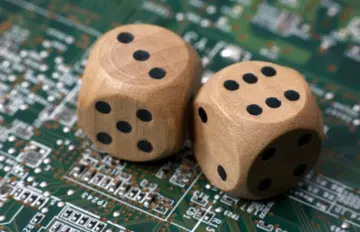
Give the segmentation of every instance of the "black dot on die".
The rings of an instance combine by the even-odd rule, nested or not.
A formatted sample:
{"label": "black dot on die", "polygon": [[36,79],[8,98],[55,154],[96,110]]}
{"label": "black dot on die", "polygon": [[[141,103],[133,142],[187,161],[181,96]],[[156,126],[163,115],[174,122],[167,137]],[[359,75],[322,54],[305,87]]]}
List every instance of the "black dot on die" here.
{"label": "black dot on die", "polygon": [[111,144],[112,140],[112,137],[108,134],[104,132],[101,132],[97,134],[97,140],[102,143],[106,145],[107,145]]}
{"label": "black dot on die", "polygon": [[198,114],[202,122],[205,123],[209,120],[208,119],[206,111],[201,107],[198,109]]}
{"label": "black dot on die", "polygon": [[227,174],[224,168],[220,165],[218,165],[217,170],[218,174],[223,181],[226,181],[227,177]]}
{"label": "black dot on die", "polygon": [[298,146],[302,147],[303,146],[307,145],[312,139],[312,134],[308,133],[304,133],[306,134],[301,135],[298,140]]}
{"label": "black dot on die", "polygon": [[264,191],[270,188],[272,182],[270,178],[265,178],[267,179],[264,179],[259,183],[258,188],[259,191]]}
{"label": "black dot on die", "polygon": [[301,176],[306,172],[307,168],[307,165],[303,164],[298,165],[294,170],[293,173],[294,176],[299,177],[297,176]]}
{"label": "black dot on die", "polygon": [[255,104],[250,104],[252,105],[248,105],[247,108],[247,112],[252,115],[257,116],[261,114],[262,112],[262,108],[259,106]]}
{"label": "black dot on die", "polygon": [[123,32],[119,34],[117,38],[119,42],[127,44],[128,43],[132,42],[134,40],[134,36],[130,33],[126,32]]}
{"label": "black dot on die", "polygon": [[281,106],[281,101],[278,99],[274,97],[271,97],[266,99],[266,104],[271,108],[277,108]]}
{"label": "black dot on die", "polygon": [[290,101],[296,101],[300,99],[300,95],[297,91],[291,90],[289,90],[285,92],[284,95],[286,98],[287,99]]}
{"label": "black dot on die", "polygon": [[230,91],[234,91],[238,89],[239,89],[239,85],[236,81],[232,80],[226,80],[224,83],[225,90],[226,89]]}
{"label": "black dot on die", "polygon": [[243,79],[246,83],[251,84],[253,84],[257,82],[258,80],[258,79],[255,75],[251,73],[248,73],[243,75]]}
{"label": "black dot on die", "polygon": [[263,67],[261,70],[262,74],[268,77],[272,77],[276,75],[277,72],[276,71],[273,67],[267,66]]}
{"label": "black dot on die", "polygon": [[137,146],[140,151],[147,153],[151,153],[153,149],[153,147],[151,143],[149,141],[145,140],[142,140],[138,142]]}
{"label": "black dot on die", "polygon": [[101,113],[105,114],[109,114],[111,111],[111,107],[107,102],[103,101],[97,101],[95,105],[96,110]]}
{"label": "black dot on die", "polygon": [[149,72],[149,76],[154,79],[161,79],[165,77],[166,75],[166,71],[164,69],[157,67],[152,69]]}
{"label": "black dot on die", "polygon": [[138,110],[136,114],[137,118],[141,120],[141,121],[148,122],[152,121],[152,116],[151,112],[147,111],[149,110],[143,109],[139,109],[141,110]]}
{"label": "black dot on die", "polygon": [[147,51],[141,50],[136,50],[138,51],[134,52],[133,56],[135,60],[140,61],[145,61],[149,59],[150,55]]}
{"label": "black dot on die", "polygon": [[261,153],[262,160],[266,161],[267,160],[271,159],[275,154],[276,153],[276,149],[274,148],[269,148],[267,149]]}
{"label": "black dot on die", "polygon": [[132,131],[132,127],[128,122],[124,121],[119,121],[116,126],[119,131],[125,133],[130,133]]}

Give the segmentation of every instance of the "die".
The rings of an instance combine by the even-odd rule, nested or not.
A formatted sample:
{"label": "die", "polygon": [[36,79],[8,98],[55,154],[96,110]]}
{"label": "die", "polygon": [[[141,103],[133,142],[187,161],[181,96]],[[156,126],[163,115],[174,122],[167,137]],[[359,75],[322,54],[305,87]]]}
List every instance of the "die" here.
{"label": "die", "polygon": [[273,197],[286,191],[293,187],[300,178],[315,165],[320,154],[323,141],[323,123],[321,113],[309,86],[303,77],[296,70],[267,62],[249,61],[232,65],[218,72],[199,90],[193,105],[193,122],[194,126],[192,135],[195,156],[205,175],[212,184],[231,195],[249,199],[263,199]]}
{"label": "die", "polygon": [[196,51],[179,36],[169,30],[153,25],[137,24],[118,27],[104,34],[95,44],[89,56],[82,79],[78,102],[78,125],[98,147],[117,158],[132,161],[145,161],[159,159],[173,154],[183,146],[187,122],[188,110],[191,109],[190,98],[199,88],[201,84],[202,66],[200,59]]}

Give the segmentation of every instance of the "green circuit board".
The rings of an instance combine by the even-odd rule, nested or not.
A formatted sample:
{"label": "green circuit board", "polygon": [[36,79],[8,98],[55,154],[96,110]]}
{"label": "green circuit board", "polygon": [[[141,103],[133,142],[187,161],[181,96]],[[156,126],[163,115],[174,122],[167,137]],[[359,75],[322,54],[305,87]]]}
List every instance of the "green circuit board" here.
{"label": "green circuit board", "polygon": [[[176,232],[204,231],[243,232],[249,231],[288,232],[322,231],[347,232],[360,231],[360,0],[134,0],[0,0],[0,231],[107,232],[171,231]],[[76,103],[82,75],[89,52],[96,39],[111,28],[128,23],[149,23],[163,26],[183,36],[200,54],[205,68],[203,83],[215,73],[230,64],[247,60],[263,60],[282,64],[299,70],[308,81],[323,111],[326,139],[321,157],[316,167],[294,189],[275,199],[263,201],[250,201],[232,197],[209,184],[195,161],[188,142],[180,153],[168,159],[142,164],[121,161],[112,158],[94,146],[76,125]]]}

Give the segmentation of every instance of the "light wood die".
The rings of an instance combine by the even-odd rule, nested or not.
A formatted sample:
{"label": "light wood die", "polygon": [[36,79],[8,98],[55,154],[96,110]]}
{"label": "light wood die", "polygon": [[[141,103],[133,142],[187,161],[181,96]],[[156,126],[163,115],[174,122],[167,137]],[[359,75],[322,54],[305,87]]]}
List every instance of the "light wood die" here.
{"label": "light wood die", "polygon": [[197,159],[205,175],[213,185],[233,195],[250,199],[260,199],[272,197],[284,192],[293,187],[300,178],[315,165],[320,153],[323,139],[323,123],[321,113],[309,86],[301,74],[292,69],[267,62],[251,61],[232,65],[215,74],[200,90],[193,104],[193,121],[194,127],[192,135],[194,140],[194,151]]}
{"label": "light wood die", "polygon": [[179,36],[168,30],[157,26],[137,24],[118,27],[108,32],[97,41],[90,54],[82,80],[78,104],[78,124],[96,145],[113,156],[121,159],[133,161],[145,161],[158,159],[173,154],[180,149],[184,142],[184,136],[186,132],[189,104],[191,95],[197,91],[201,84],[202,66],[200,59],[196,51]]}

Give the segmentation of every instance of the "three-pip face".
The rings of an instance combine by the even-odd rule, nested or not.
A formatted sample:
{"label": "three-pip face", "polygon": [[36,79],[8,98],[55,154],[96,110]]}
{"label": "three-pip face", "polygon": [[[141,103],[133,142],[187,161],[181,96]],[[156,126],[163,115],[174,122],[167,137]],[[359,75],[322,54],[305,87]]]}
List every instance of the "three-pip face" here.
{"label": "three-pip face", "polygon": [[232,65],[220,71],[202,87],[194,102],[194,129],[193,133],[195,154],[199,163],[208,179],[216,186],[223,190],[238,196],[253,199],[259,199],[271,197],[283,192],[294,186],[297,181],[309,170],[314,166],[320,153],[323,136],[323,125],[320,111],[308,85],[302,76],[295,70],[267,62],[250,61]]}
{"label": "three-pip face", "polygon": [[181,37],[166,29],[151,25],[128,25],[111,30],[99,39],[92,50],[83,76],[78,105],[78,124],[96,145],[117,158],[134,161],[140,161],[153,160],[173,154],[183,146],[187,115],[186,110],[191,94],[199,88],[201,82],[202,66],[197,53]]}

